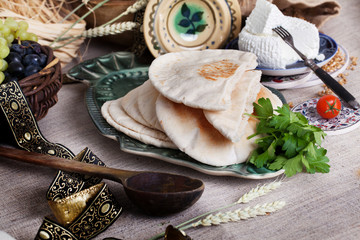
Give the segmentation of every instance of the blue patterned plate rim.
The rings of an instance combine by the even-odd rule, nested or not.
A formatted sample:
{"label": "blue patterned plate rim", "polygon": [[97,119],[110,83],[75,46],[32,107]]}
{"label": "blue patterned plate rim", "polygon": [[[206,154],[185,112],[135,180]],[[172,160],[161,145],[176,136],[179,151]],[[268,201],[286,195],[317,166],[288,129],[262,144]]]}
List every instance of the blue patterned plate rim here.
{"label": "blue patterned plate rim", "polygon": [[[122,151],[138,155],[150,157],[162,160],[177,165],[191,168],[198,171],[209,175],[220,176],[231,176],[248,179],[264,179],[273,178],[282,174],[284,170],[272,171],[265,168],[257,168],[250,164],[244,163],[237,164],[221,167],[215,167],[198,162],[179,150],[163,148],[159,148],[154,146],[145,144],[117,131],[107,123],[101,114],[101,108],[102,104],[109,100],[113,100],[125,95],[130,90],[138,86],[148,79],[148,65],[139,64],[137,59],[132,53],[124,52],[118,52],[91,59],[83,62],[69,70],[67,76],[71,79],[89,84],[86,94],[85,99],[89,114],[94,124],[100,132],[103,135],[119,142]],[[285,103],[286,101],[283,95],[275,89],[268,88],[275,94]]]}
{"label": "blue patterned plate rim", "polygon": [[316,107],[319,98],[313,98],[305,101],[299,104],[292,108],[292,111],[299,112],[303,115],[308,119],[310,125],[316,126],[322,129],[326,134],[331,135],[338,135],[347,133],[352,131],[360,126],[360,111],[348,107],[342,102],[341,110],[339,115],[334,118],[330,119],[325,119],[320,116],[317,112]]}

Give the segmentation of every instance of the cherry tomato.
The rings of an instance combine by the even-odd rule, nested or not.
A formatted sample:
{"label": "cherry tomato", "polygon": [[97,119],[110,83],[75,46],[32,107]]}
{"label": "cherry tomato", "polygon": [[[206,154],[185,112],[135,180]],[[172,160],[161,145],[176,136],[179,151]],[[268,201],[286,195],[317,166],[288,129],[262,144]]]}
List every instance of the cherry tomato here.
{"label": "cherry tomato", "polygon": [[333,95],[325,95],[318,100],[316,107],[317,111],[322,118],[324,118],[328,119],[336,117],[340,112],[342,106],[340,101],[339,98]]}

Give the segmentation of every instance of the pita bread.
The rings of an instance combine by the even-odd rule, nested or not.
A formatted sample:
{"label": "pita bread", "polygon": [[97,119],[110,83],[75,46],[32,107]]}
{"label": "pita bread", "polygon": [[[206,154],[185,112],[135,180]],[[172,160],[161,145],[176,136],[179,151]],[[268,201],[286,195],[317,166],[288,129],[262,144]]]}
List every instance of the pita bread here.
{"label": "pita bread", "polygon": [[224,110],[230,107],[231,97],[231,93],[240,78],[246,70],[253,69],[257,66],[256,56],[252,53],[235,50],[225,50],[213,50],[193,51],[187,51],[168,53],[160,56],[153,61],[149,69],[149,77],[154,87],[164,96],[174,102],[181,103],[194,108],[200,108],[208,110]]}
{"label": "pita bread", "polygon": [[270,90],[262,85],[256,99],[257,100],[263,97],[264,98],[269,98],[272,104],[273,108],[273,109],[277,109],[277,107],[281,107],[283,104],[279,97],[272,93],[271,90]]}
{"label": "pita bread", "polygon": [[164,133],[157,130],[152,129],[145,126],[136,121],[128,115],[126,113],[123,109],[121,103],[122,98],[119,99],[105,102],[102,107],[101,110],[102,115],[107,122],[113,127],[117,130],[125,134],[146,144],[157,146],[155,147],[177,148],[171,141]]}
{"label": "pita bread", "polygon": [[241,138],[244,133],[245,127],[249,118],[245,113],[251,114],[253,111],[253,102],[256,101],[257,95],[260,90],[261,86],[260,82],[261,76],[261,71],[254,71],[246,71],[236,85],[231,95],[231,106],[229,109],[222,111],[212,111],[204,110],[205,117],[220,133],[233,142],[238,142]]}
{"label": "pita bread", "polygon": [[254,119],[249,119],[250,125],[245,129],[245,133],[239,142],[234,143],[225,137],[207,121],[202,110],[189,107],[183,104],[172,102],[160,94],[156,103],[156,111],[160,123],[165,132],[179,149],[198,161],[207,164],[215,166],[224,166],[238,163],[245,162],[252,151],[256,148],[256,144],[254,142],[255,138],[248,140],[247,137],[255,132],[256,124]]}
{"label": "pita bread", "polygon": [[121,105],[124,111],[132,118],[136,121],[143,125],[148,126],[147,124],[148,124],[146,120],[143,117],[140,112],[138,104],[138,97],[142,89],[143,87],[144,89],[144,84],[143,84],[128,92],[123,98],[122,96]]}
{"label": "pita bread", "polygon": [[142,117],[145,121],[149,127],[162,131],[163,131],[157,119],[155,106],[156,100],[159,95],[159,93],[153,86],[150,80],[147,80],[142,86],[138,94],[137,99],[137,106]]}

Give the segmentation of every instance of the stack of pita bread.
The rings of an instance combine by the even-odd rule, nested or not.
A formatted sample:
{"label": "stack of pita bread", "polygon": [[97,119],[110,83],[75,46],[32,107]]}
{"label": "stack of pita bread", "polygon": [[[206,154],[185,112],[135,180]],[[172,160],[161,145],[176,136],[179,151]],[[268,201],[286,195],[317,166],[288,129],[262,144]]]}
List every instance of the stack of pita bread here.
{"label": "stack of pita bread", "polygon": [[205,50],[203,51],[189,51],[170,53],[161,56],[154,60],[149,69],[149,79],[123,97],[103,104],[101,111],[103,116],[110,125],[129,136],[145,143],[160,147],[179,149],[199,162],[215,166],[225,166],[246,161],[250,154],[256,147],[255,138],[248,140],[247,137],[255,133],[257,121],[243,113],[253,113],[253,102],[262,97],[269,98],[275,108],[282,105],[281,100],[269,90],[260,84],[261,72],[253,69],[257,66],[256,56],[252,53],[235,50]]}

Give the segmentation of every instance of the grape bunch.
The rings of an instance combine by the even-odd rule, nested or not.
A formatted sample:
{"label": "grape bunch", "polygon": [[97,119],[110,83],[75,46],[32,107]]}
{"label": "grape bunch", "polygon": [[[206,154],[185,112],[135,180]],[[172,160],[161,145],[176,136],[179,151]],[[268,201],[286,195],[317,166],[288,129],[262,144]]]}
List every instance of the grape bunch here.
{"label": "grape bunch", "polygon": [[4,20],[4,21],[0,19],[0,85],[4,81],[6,73],[4,73],[9,67],[8,57],[11,51],[12,46],[16,43],[20,43],[27,40],[30,41],[37,42],[38,40],[37,36],[33,33],[27,32],[29,26],[27,22],[23,21],[17,21],[12,18],[8,18]]}
{"label": "grape bunch", "polygon": [[7,70],[4,73],[6,82],[11,81],[17,81],[25,77],[27,77],[38,72],[46,66],[47,60],[47,55],[41,52],[41,46],[37,42],[27,41],[22,41],[21,44],[15,42],[11,45],[10,49],[10,53],[8,55],[5,60],[8,64]]}

